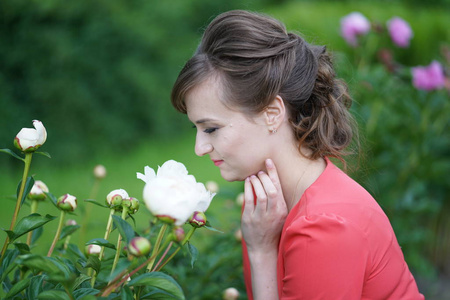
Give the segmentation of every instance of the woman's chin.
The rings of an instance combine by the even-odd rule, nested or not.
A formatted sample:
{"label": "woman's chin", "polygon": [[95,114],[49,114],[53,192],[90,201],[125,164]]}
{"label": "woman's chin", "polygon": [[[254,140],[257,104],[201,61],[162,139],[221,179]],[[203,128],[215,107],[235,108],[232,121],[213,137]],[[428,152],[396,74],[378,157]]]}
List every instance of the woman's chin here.
{"label": "woman's chin", "polygon": [[246,177],[238,176],[238,174],[231,174],[227,172],[225,172],[221,170],[221,175],[223,179],[229,182],[242,181],[244,181]]}

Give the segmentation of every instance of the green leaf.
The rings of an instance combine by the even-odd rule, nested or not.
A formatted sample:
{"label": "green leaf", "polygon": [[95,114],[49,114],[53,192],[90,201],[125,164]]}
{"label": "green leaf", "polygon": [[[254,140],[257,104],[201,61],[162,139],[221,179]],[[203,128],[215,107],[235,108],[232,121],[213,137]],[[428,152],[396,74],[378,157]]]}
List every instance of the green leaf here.
{"label": "green leaf", "polygon": [[85,261],[86,261],[86,258],[83,252],[81,252],[79,248],[74,244],[70,243],[67,248],[68,252],[73,254],[79,258]]}
{"label": "green leaf", "polygon": [[24,279],[14,284],[12,288],[10,289],[6,295],[6,298],[8,298],[12,297],[16,295],[29,286],[31,279],[31,277]]}
{"label": "green leaf", "polygon": [[9,149],[5,148],[6,149],[0,149],[0,152],[3,152],[8,154],[24,162],[25,162],[25,159],[17,155],[16,153]]}
{"label": "green leaf", "polygon": [[191,256],[191,267],[193,268],[196,261],[198,257],[199,252],[196,247],[192,245],[192,244],[188,242],[188,250]]}
{"label": "green leaf", "polygon": [[145,273],[134,278],[127,284],[130,286],[149,286],[157,288],[169,293],[178,299],[185,299],[184,293],[178,283],[170,276],[166,274],[159,272],[151,272],[149,273]]}
{"label": "green leaf", "polygon": [[60,240],[65,238],[65,237],[70,235],[76,231],[76,230],[80,228],[80,225],[67,225],[69,226],[64,226],[62,230],[59,238]]}
{"label": "green leaf", "polygon": [[37,299],[38,295],[42,292],[43,288],[42,288],[45,277],[45,275],[40,275],[32,277],[30,284],[27,290],[27,295],[28,299],[33,299],[31,300]]}
{"label": "green leaf", "polygon": [[86,265],[85,268],[91,267],[92,268],[98,273],[100,272],[101,264],[99,258],[96,256],[91,255],[91,256],[88,257],[88,260]]}
{"label": "green leaf", "polygon": [[125,285],[122,289],[120,294],[121,296],[121,300],[134,300],[134,298],[133,294],[131,290],[128,286]]}
{"label": "green leaf", "polygon": [[105,208],[110,208],[110,207],[104,204],[102,204],[93,199],[85,199],[84,201],[88,203],[91,203],[98,206]]}
{"label": "green leaf", "polygon": [[36,242],[41,236],[43,232],[43,227],[40,227],[33,230],[32,234],[31,245],[34,245]]}
{"label": "green leaf", "polygon": [[101,238],[94,238],[87,242],[86,245],[94,244],[97,245],[113,249],[115,250],[116,248],[117,247],[113,244],[109,242],[105,239]]}
{"label": "green leaf", "polygon": [[80,299],[83,297],[91,295],[93,296],[99,293],[99,291],[98,289],[90,288],[81,288],[77,290],[76,289],[73,293],[73,297],[74,295],[75,299]]}
{"label": "green leaf", "polygon": [[118,228],[120,234],[127,244],[128,244],[131,239],[134,238],[135,234],[133,229],[130,224],[118,216],[112,215],[113,221],[116,227],[117,228]]}
{"label": "green leaf", "polygon": [[56,217],[47,214],[45,217],[44,217],[39,214],[35,213],[21,219],[17,224],[14,231],[6,230],[4,230],[8,235],[10,239],[10,242],[12,242],[21,236],[37,228],[38,228],[55,219]]}
{"label": "green leaf", "polygon": [[16,260],[15,262],[16,257],[20,254],[19,250],[15,249],[13,250],[7,250],[7,251],[3,259],[2,264],[0,270],[1,278],[1,282],[3,282],[6,277],[17,265]]}
{"label": "green leaf", "polygon": [[207,220],[204,227],[205,228],[212,231],[216,232],[223,233],[223,232],[217,229],[213,228],[210,224],[208,220]]}
{"label": "green leaf", "polygon": [[[22,197],[20,201],[21,205],[24,203],[34,184],[35,180],[31,177],[27,177],[25,185],[24,190]],[[21,180],[17,188],[17,197],[18,199],[20,189],[22,182],[22,180]]]}
{"label": "green leaf", "polygon": [[[79,300],[93,300],[102,299],[106,299],[104,298],[98,298],[92,295],[85,295],[87,296],[83,296],[82,298],[79,298]],[[108,299],[112,299],[110,298],[112,297],[108,298]]]}
{"label": "green leaf", "polygon": [[47,300],[70,300],[70,298],[65,291],[59,290],[50,290],[42,292],[38,295],[38,299]]}
{"label": "green leaf", "polygon": [[34,152],[35,154],[39,154],[45,156],[49,158],[51,158],[51,155],[47,152]]}
{"label": "green leaf", "polygon": [[91,279],[91,277],[84,274],[80,274],[76,279],[72,288],[74,290],[75,290],[84,282],[90,279]]}
{"label": "green leaf", "polygon": [[59,209],[57,205],[57,199],[52,193],[48,192],[44,192],[49,198],[56,208],[57,207],[59,211]]}
{"label": "green leaf", "polygon": [[20,252],[20,254],[26,254],[30,253],[30,249],[28,245],[25,243],[14,243],[14,245]]}
{"label": "green leaf", "polygon": [[17,263],[28,267],[31,268],[46,272],[50,274],[55,273],[59,273],[60,271],[60,267],[56,265],[55,261],[47,257],[45,257],[40,255],[30,254],[26,254],[28,255],[23,255],[18,257],[17,259]]}

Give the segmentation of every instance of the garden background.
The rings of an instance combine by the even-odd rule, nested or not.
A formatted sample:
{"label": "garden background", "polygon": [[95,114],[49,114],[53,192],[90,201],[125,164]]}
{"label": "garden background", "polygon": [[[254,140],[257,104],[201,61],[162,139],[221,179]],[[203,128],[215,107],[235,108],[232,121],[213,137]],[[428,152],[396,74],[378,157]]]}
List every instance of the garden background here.
{"label": "garden background", "polygon": [[[309,42],[326,45],[334,54],[339,76],[347,80],[355,100],[352,110],[360,125],[362,157],[350,157],[350,175],[371,192],[389,216],[408,263],[427,299],[450,299],[442,284],[450,278],[450,172],[450,137],[448,133],[450,109],[448,89],[429,92],[415,90],[411,82],[410,67],[425,65],[436,59],[448,69],[450,56],[450,1],[307,1],[245,0],[210,1],[206,0],[134,1],[42,1],[2,0],[0,7],[0,148],[11,148],[14,137],[22,127],[30,127],[33,119],[41,120],[47,128],[48,138],[42,150],[50,153],[52,158],[34,156],[31,172],[35,178],[44,181],[55,196],[69,193],[78,196],[80,209],[73,218],[81,223],[85,206],[82,200],[92,197],[94,182],[92,170],[96,164],[104,164],[108,173],[97,190],[97,199],[103,201],[109,191],[121,187],[137,198],[141,197],[143,185],[135,176],[147,165],[154,168],[169,159],[180,160],[199,181],[216,181],[221,188],[208,211],[209,222],[224,233],[201,231],[192,241],[200,250],[199,258],[193,269],[180,258],[167,268],[184,289],[187,299],[218,299],[221,291],[230,286],[236,287],[245,300],[240,253],[240,242],[234,237],[239,225],[240,208],[234,199],[242,190],[242,183],[226,183],[209,159],[196,157],[193,150],[195,132],[185,116],[177,113],[171,106],[169,97],[172,85],[181,67],[194,51],[204,28],[218,13],[231,9],[247,9],[267,13],[283,21],[290,30],[299,31]],[[362,12],[372,23],[374,28],[382,28],[391,17],[398,16],[410,23],[414,34],[409,48],[398,48],[390,43],[387,33],[382,30],[368,34],[355,49],[347,44],[340,34],[340,18],[354,11]],[[14,205],[14,194],[23,169],[21,163],[10,156],[0,155],[0,227],[8,229]],[[96,207],[92,209],[88,232],[76,232],[73,237],[81,245],[89,239],[102,236],[107,213]],[[41,243],[50,245],[57,222],[48,225]],[[143,208],[136,218],[137,227],[146,225],[149,214]],[[49,203],[39,206],[39,212],[57,215],[56,208]],[[393,60],[380,60],[381,49],[389,49]],[[388,62],[396,66],[396,74],[389,71]],[[30,211],[24,206],[21,217]],[[6,238],[6,233],[0,233],[1,242]]]}

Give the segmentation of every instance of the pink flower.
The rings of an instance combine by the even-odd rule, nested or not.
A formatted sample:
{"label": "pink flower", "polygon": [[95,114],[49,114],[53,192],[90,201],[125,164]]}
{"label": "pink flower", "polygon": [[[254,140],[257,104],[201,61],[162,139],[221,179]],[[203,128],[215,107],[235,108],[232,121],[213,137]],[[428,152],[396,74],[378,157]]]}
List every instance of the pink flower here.
{"label": "pink flower", "polygon": [[412,68],[413,83],[414,87],[420,90],[425,90],[429,91],[437,89],[443,88],[445,83],[445,77],[443,68],[441,64],[437,61],[433,61],[429,66],[424,67],[420,66]]}
{"label": "pink flower", "polygon": [[405,48],[409,46],[410,42],[410,40],[413,36],[413,32],[409,24],[404,20],[398,17],[392,17],[387,23],[388,30],[392,40],[396,46],[400,47]]}
{"label": "pink flower", "polygon": [[363,35],[368,33],[371,27],[370,23],[365,16],[358,12],[352,12],[346,16],[341,19],[341,33],[344,38],[349,44],[353,46],[357,46],[357,38],[359,35]]}

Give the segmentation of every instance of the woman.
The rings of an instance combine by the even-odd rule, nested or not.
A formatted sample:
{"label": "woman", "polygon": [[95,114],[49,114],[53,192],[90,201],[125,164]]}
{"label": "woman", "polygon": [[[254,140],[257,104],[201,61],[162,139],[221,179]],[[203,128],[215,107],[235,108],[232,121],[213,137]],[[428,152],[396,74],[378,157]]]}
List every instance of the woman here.
{"label": "woman", "polygon": [[181,71],[172,91],[172,102],[176,109],[187,114],[197,129],[195,152],[200,156],[208,154],[215,165],[219,167],[222,177],[229,181],[245,181],[245,200],[242,218],[244,269],[249,299],[423,299],[407,266],[388,219],[376,202],[365,190],[334,165],[328,157],[342,159],[353,135],[353,121],[348,111],[351,101],[344,84],[336,79],[329,55],[324,48],[307,44],[299,35],[287,33],[283,24],[267,16],[243,11],[230,11],[215,18],[208,27],[196,52]]}

